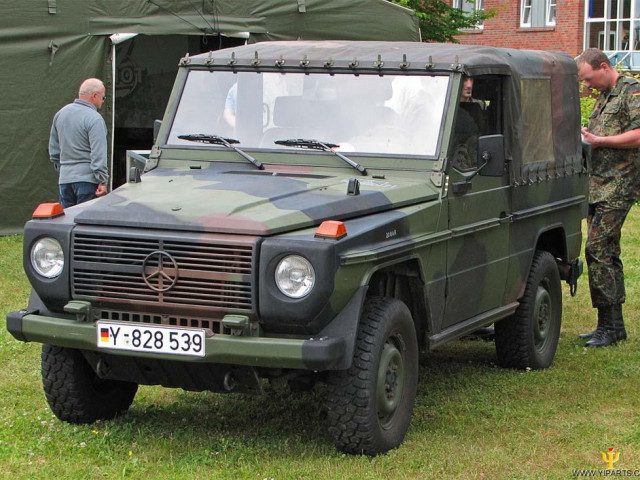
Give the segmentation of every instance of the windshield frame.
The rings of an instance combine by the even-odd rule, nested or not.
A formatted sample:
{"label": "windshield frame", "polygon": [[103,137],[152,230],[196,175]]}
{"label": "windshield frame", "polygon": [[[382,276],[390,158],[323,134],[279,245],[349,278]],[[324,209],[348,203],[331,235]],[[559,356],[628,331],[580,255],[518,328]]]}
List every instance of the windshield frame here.
{"label": "windshield frame", "polygon": [[[174,126],[178,115],[180,103],[191,74],[197,72],[244,74],[267,73],[305,75],[320,75],[328,78],[347,75],[360,76],[393,77],[392,80],[397,77],[442,77],[446,79],[446,91],[442,97],[441,116],[438,122],[437,136],[432,154],[339,150],[350,157],[357,157],[359,163],[376,168],[388,168],[384,162],[378,160],[387,159],[387,165],[391,159],[392,168],[431,170],[433,164],[424,160],[436,161],[441,157],[451,95],[455,87],[454,72],[447,71],[425,72],[425,70],[414,70],[381,72],[374,69],[360,69],[356,72],[346,69],[338,69],[328,73],[326,69],[312,68],[302,70],[298,68],[256,68],[240,67],[236,68],[193,65],[183,69],[183,80],[176,83],[172,97],[172,103],[167,110],[164,121],[164,135],[158,138],[162,150],[172,151],[189,150],[222,152],[224,148],[214,145],[169,143],[171,136],[177,136],[179,132],[174,132]],[[286,163],[319,165],[317,157],[334,156],[329,152],[302,151],[295,149],[273,145],[273,147],[249,146],[240,144],[242,150],[261,156],[261,161],[269,163]],[[296,155],[297,159],[292,161],[282,158],[283,153]],[[206,155],[196,154],[197,159],[207,160]],[[330,142],[329,138],[314,138],[319,141]],[[335,161],[328,161],[326,166],[333,166]],[[308,161],[301,157],[311,157]],[[193,131],[188,133],[205,133]],[[216,154],[216,160],[221,157]]]}

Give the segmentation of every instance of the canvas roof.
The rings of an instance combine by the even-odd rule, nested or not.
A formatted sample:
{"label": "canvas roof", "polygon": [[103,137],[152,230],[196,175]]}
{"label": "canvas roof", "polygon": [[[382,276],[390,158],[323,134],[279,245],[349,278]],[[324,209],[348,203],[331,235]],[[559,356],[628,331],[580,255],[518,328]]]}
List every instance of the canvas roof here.
{"label": "canvas roof", "polygon": [[538,79],[549,82],[552,107],[552,131],[556,134],[548,141],[554,144],[555,160],[558,164],[579,162],[581,157],[581,147],[578,134],[580,123],[579,112],[572,107],[578,95],[576,63],[570,55],[561,52],[522,50],[470,45],[404,42],[354,41],[326,41],[322,42],[273,42],[237,47],[208,55],[204,54],[189,59],[190,65],[202,65],[208,68],[229,68],[229,58],[234,55],[234,69],[298,69],[303,68],[307,70],[380,73],[421,72],[461,72],[471,76],[484,75],[506,75],[504,98],[506,105],[505,111],[506,155],[518,171],[522,168],[539,168],[534,165],[524,165],[523,155],[534,147],[531,143],[525,145],[530,135],[524,135],[525,126],[522,119],[523,102],[531,101],[531,95],[521,96],[523,80]]}

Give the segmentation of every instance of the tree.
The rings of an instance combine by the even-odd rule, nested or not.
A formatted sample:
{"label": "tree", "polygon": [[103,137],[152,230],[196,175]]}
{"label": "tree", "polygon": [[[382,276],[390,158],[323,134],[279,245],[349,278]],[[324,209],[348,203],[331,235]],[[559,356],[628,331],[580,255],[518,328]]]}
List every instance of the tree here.
{"label": "tree", "polygon": [[[461,9],[452,7],[443,0],[388,0],[396,4],[400,5],[413,10],[418,17],[423,41],[451,42],[458,43],[454,36],[459,34],[461,30],[473,28],[480,24],[486,19],[496,15],[492,10],[478,10],[473,13],[463,12]],[[463,0],[471,3],[475,0]]]}

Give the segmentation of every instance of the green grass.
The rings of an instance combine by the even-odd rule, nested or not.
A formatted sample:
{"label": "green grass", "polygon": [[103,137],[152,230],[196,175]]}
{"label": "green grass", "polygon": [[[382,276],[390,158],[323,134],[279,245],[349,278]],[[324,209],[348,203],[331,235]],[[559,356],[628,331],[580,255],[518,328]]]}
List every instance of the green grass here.
{"label": "green grass", "polygon": [[[611,447],[621,454],[615,468],[640,470],[640,441],[638,399],[640,380],[639,315],[640,265],[640,209],[635,206],[624,228],[623,245],[628,297],[625,310],[629,340],[613,348],[586,350],[576,334],[594,327],[596,313],[590,306],[586,274],[581,280],[578,295],[572,299],[564,285],[564,321],[554,366],[546,371],[514,371],[497,368],[493,342],[460,341],[421,356],[421,378],[412,424],[402,447],[376,459],[337,454],[326,431],[322,387],[309,394],[292,394],[275,385],[268,396],[225,395],[141,387],[129,414],[115,420],[86,426],[75,426],[59,422],[47,407],[42,390],[39,368],[40,345],[17,342],[4,329],[0,329],[0,478],[105,478],[326,479],[424,479],[431,478],[496,479],[573,478],[573,469],[605,469],[601,453]],[[0,316],[26,305],[29,287],[22,271],[21,237],[0,237]]]}

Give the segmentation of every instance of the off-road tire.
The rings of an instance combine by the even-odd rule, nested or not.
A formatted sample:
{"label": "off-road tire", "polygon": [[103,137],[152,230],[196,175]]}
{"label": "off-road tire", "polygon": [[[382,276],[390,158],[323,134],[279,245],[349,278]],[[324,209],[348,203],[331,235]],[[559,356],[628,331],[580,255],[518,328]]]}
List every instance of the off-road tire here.
{"label": "off-road tire", "polygon": [[550,366],[554,358],[559,339],[562,317],[562,294],[560,277],[555,259],[549,252],[536,250],[524,294],[514,315],[495,323],[495,342],[498,362],[501,367],[525,369],[542,369]]}
{"label": "off-road tire", "polygon": [[350,454],[364,454],[372,456],[383,453],[400,445],[410,424],[418,380],[418,349],[415,327],[410,313],[405,304],[397,300],[383,297],[370,297],[365,303],[359,324],[356,347],[352,367],[345,371],[332,372],[328,375],[327,410],[329,428],[338,450]]}
{"label": "off-road tire", "polygon": [[127,411],[131,404],[139,386],[135,383],[101,379],[97,376],[80,351],[51,345],[43,344],[41,360],[43,384],[47,401],[55,416],[63,421],[76,424],[83,424],[92,423],[100,419],[104,420],[113,418],[119,414]]}

